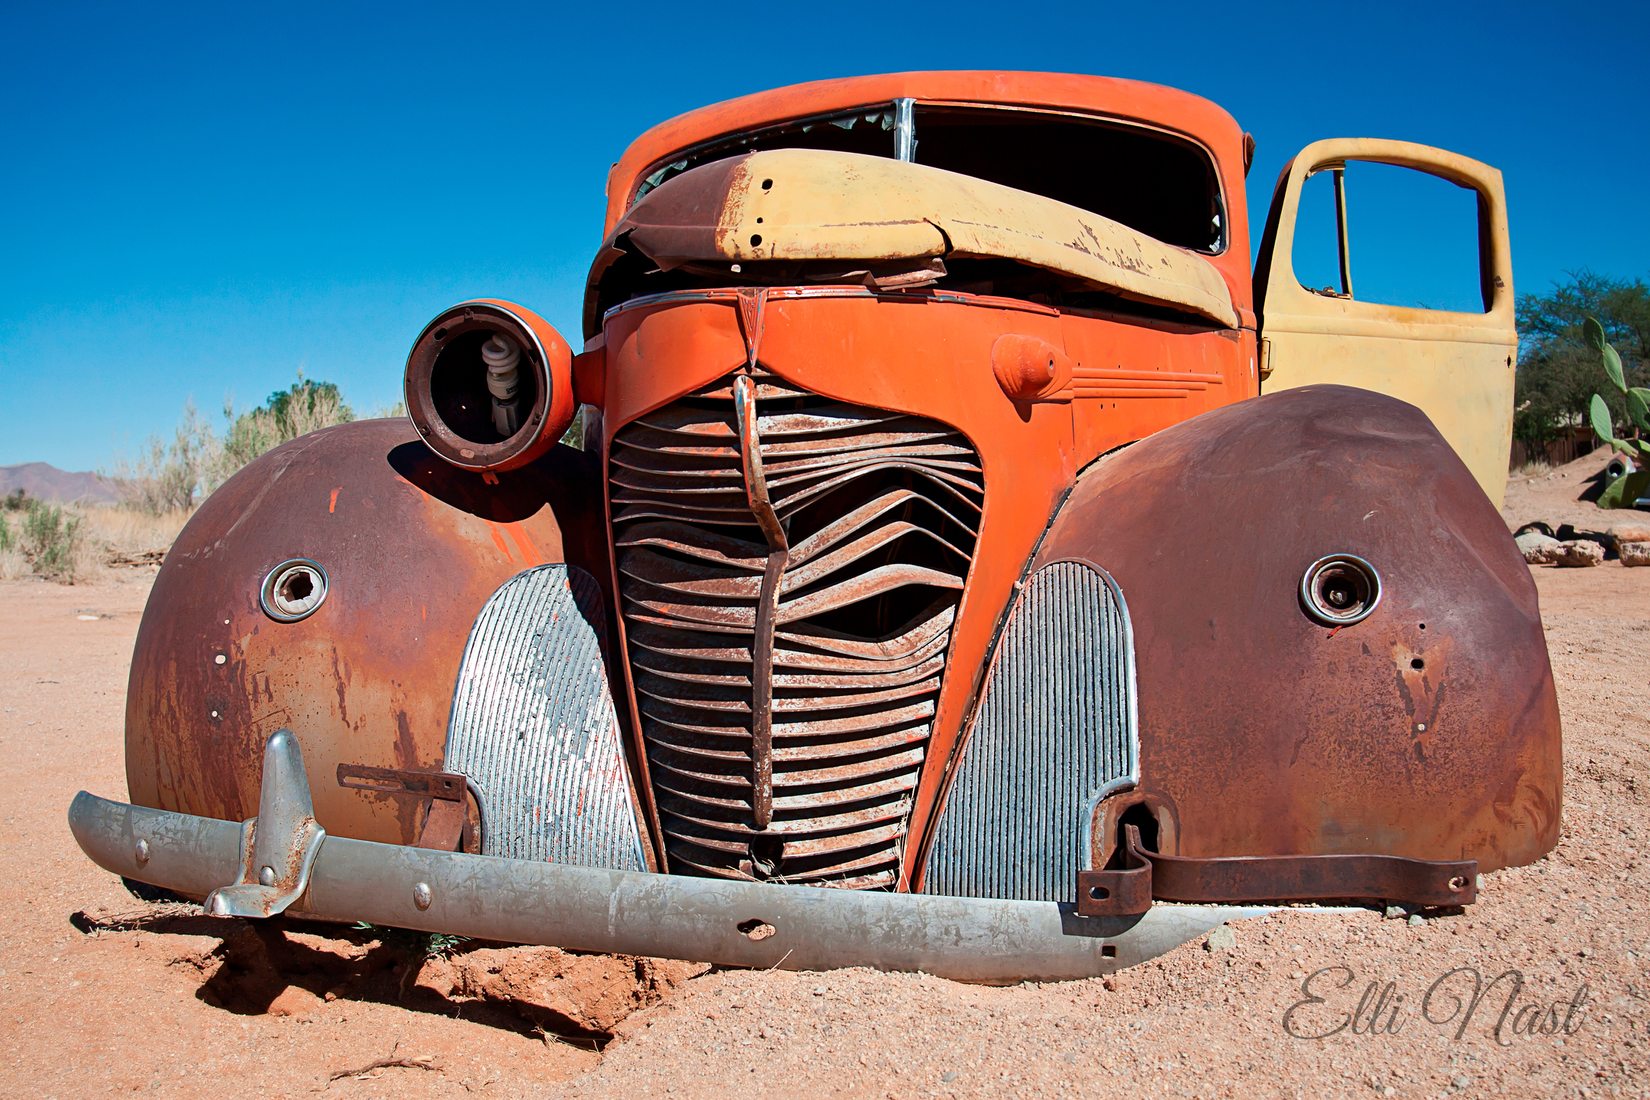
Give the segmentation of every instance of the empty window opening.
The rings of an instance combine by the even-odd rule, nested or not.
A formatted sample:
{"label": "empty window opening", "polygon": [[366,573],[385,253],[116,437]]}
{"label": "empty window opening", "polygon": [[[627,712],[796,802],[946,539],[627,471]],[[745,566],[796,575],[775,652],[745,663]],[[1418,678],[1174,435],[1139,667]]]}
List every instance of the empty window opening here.
{"label": "empty window opening", "polygon": [[1315,171],[1302,188],[1291,259],[1300,285],[1321,295],[1413,308],[1478,313],[1487,311],[1491,296],[1485,283],[1489,260],[1483,254],[1480,231],[1482,199],[1477,191],[1419,170],[1373,162],[1353,161]]}
{"label": "empty window opening", "polygon": [[[643,179],[631,201],[636,201],[667,180],[698,166],[741,154],[774,149],[810,149],[892,157],[897,153],[895,108],[891,103],[855,109],[751,130],[688,150],[676,159],[658,166]],[[764,180],[763,190],[771,189],[772,180]]]}
{"label": "empty window opening", "polygon": [[1103,216],[1169,244],[1208,253],[1221,252],[1226,240],[1219,180],[1209,155],[1191,142],[1146,128],[1049,113],[997,108],[918,106],[915,114],[916,162],[975,177],[1060,201]]}

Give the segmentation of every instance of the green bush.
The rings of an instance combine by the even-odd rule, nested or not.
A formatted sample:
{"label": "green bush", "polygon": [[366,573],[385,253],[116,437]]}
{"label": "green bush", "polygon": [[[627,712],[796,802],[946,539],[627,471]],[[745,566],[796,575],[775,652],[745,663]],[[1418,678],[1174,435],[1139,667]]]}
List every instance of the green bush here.
{"label": "green bush", "polygon": [[272,393],[263,406],[238,414],[230,401],[224,405],[225,428],[221,437],[190,401],[170,443],[151,436],[137,461],[117,463],[112,473],[120,486],[125,505],[153,516],[187,510],[255,458],[281,444],[318,429],[354,420],[353,411],[342,401],[336,384],[303,379],[286,389]]}
{"label": "green bush", "polygon": [[245,465],[277,446],[314,431],[355,420],[354,412],[342,400],[337,386],[333,383],[303,379],[301,372],[299,380],[286,390],[273,392],[262,406],[238,415],[228,402],[223,412],[229,425],[202,477],[204,491],[210,493]]}
{"label": "green bush", "polygon": [[13,549],[14,541],[9,520],[4,515],[0,513],[0,553]]}
{"label": "green bush", "polygon": [[1581,272],[1546,294],[1523,294],[1517,301],[1517,322],[1520,355],[1516,375],[1514,435],[1536,453],[1543,452],[1547,443],[1568,433],[1572,425],[1587,422],[1591,396],[1596,389],[1599,355],[1584,331],[1589,317],[1599,320],[1625,364],[1625,380],[1631,385],[1650,386],[1650,286],[1640,279],[1627,281]]}
{"label": "green bush", "polygon": [[73,582],[76,571],[76,553],[81,539],[80,518],[65,513],[62,508],[31,499],[24,515],[21,547],[34,572],[47,578]]}

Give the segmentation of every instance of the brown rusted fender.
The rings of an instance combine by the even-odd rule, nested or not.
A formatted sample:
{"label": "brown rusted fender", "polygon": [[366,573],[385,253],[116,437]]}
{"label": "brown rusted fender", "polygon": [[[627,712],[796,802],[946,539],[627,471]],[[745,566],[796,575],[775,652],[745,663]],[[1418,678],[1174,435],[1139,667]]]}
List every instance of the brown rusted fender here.
{"label": "brown rusted fender", "polygon": [[[1561,797],[1560,724],[1535,587],[1500,518],[1462,462],[1418,408],[1369,391],[1317,384],[1245,401],[1165,430],[1100,462],[1081,478],[1038,553],[1037,563],[1084,556],[1111,571],[1125,592],[1135,633],[1142,777],[1138,792],[1108,800],[1097,835],[1097,867],[1112,856],[1123,806],[1143,800],[1156,812],[1158,851],[1180,857],[1370,854],[1445,861],[1476,860],[1484,870],[1529,863],[1550,850],[1558,835]],[[1330,628],[1305,614],[1300,591],[1303,574],[1316,559],[1341,551],[1365,558],[1382,578],[1382,600],[1363,622]]]}
{"label": "brown rusted fender", "polygon": [[[146,608],[133,657],[126,725],[128,784],[135,804],[234,821],[257,814],[263,743],[283,726],[299,731],[317,818],[328,834],[402,844],[417,842],[423,802],[339,785],[338,765],[439,770],[460,657],[475,616],[498,585],[521,570],[545,562],[569,561],[598,578],[608,578],[598,470],[588,456],[564,446],[523,470],[492,476],[458,470],[429,451],[406,420],[375,420],[333,427],[286,444],[242,469],[199,509],[166,557]],[[290,558],[310,558],[326,571],[328,595],[309,618],[279,623],[260,608],[259,588],[271,568]]]}

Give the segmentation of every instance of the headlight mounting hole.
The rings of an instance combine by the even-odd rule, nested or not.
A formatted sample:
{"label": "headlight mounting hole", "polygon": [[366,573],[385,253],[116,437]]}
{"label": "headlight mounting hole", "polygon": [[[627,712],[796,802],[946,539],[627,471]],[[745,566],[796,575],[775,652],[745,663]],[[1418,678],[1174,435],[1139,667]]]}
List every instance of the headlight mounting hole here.
{"label": "headlight mounting hole", "polygon": [[305,558],[293,558],[278,564],[266,576],[260,590],[260,604],[265,613],[274,620],[288,623],[300,621],[312,615],[323,603],[328,593],[328,579],[325,570],[315,561]]}
{"label": "headlight mounting hole", "polygon": [[1332,626],[1345,626],[1360,622],[1375,610],[1381,599],[1382,587],[1379,575],[1370,563],[1357,555],[1341,553],[1323,557],[1312,563],[1303,576],[1300,587],[1300,596],[1303,609],[1309,617],[1322,624]]}

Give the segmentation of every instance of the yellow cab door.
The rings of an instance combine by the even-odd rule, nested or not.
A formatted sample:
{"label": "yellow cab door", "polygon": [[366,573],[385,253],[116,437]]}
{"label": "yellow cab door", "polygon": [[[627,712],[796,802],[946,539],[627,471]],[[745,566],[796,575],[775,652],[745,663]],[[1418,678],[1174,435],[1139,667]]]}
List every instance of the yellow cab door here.
{"label": "yellow cab door", "polygon": [[[1480,162],[1436,148],[1406,142],[1362,138],[1324,140],[1309,145],[1284,169],[1277,187],[1257,263],[1256,294],[1261,307],[1261,392],[1319,383],[1337,383],[1386,393],[1422,408],[1464,461],[1490,498],[1499,506],[1506,485],[1512,426],[1516,332],[1504,189],[1500,172]],[[1438,180],[1471,193],[1447,200],[1448,209],[1468,224],[1438,239],[1460,245],[1465,255],[1414,254],[1411,274],[1431,275],[1430,264],[1452,264],[1477,285],[1443,302],[1374,300],[1368,291],[1359,295],[1360,249],[1391,247],[1391,226],[1403,227],[1409,173],[1422,173],[1423,189],[1459,194]],[[1383,181],[1395,175],[1403,186],[1386,190],[1386,222],[1374,219],[1363,236],[1359,186],[1366,170]],[[1297,271],[1307,230],[1332,261],[1330,271]],[[1321,217],[1303,217],[1303,192],[1329,200]],[[1389,259],[1383,270],[1387,283],[1406,265]],[[1475,206],[1477,249],[1471,245]],[[1384,293],[1375,297],[1403,299],[1404,295]],[[1418,219],[1411,228],[1426,233]]]}

